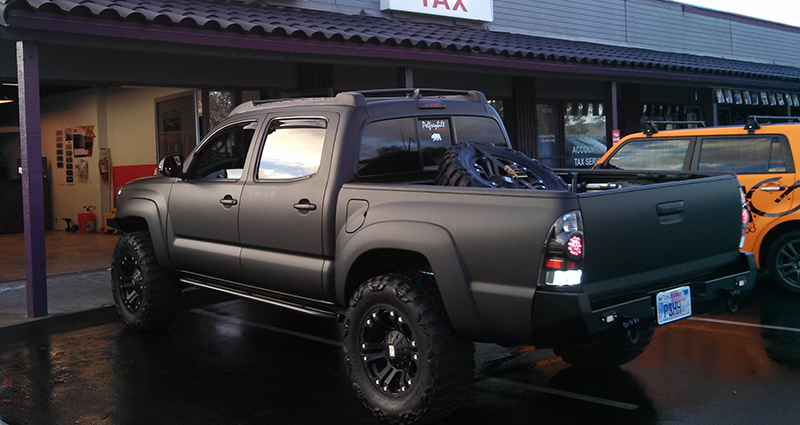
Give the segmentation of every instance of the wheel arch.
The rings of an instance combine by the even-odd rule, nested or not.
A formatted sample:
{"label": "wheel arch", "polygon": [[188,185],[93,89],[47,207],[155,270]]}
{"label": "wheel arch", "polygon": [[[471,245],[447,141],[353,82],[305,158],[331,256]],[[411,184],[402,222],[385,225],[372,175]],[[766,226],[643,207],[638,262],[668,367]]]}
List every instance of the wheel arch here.
{"label": "wheel arch", "polygon": [[780,223],[769,229],[767,231],[761,239],[760,243],[756,245],[759,251],[756,253],[758,262],[758,268],[761,270],[766,270],[767,264],[766,266],[767,260],[771,246],[777,238],[786,233],[792,231],[800,231],[800,220],[793,220]]}
{"label": "wheel arch", "polygon": [[171,267],[171,263],[169,257],[165,239],[163,222],[161,216],[161,212],[157,204],[153,200],[147,199],[136,198],[126,200],[124,207],[119,209],[116,215],[115,220],[118,226],[126,233],[140,231],[145,231],[149,232],[153,245],[154,250],[159,264],[165,267]]}
{"label": "wheel arch", "polygon": [[338,302],[342,305],[347,305],[349,298],[359,285],[371,277],[392,272],[431,272],[450,320],[456,330],[473,338],[483,333],[476,310],[467,273],[462,262],[453,238],[447,230],[437,225],[428,223],[408,221],[394,221],[374,224],[360,230],[349,238],[337,252],[336,271],[336,294]]}

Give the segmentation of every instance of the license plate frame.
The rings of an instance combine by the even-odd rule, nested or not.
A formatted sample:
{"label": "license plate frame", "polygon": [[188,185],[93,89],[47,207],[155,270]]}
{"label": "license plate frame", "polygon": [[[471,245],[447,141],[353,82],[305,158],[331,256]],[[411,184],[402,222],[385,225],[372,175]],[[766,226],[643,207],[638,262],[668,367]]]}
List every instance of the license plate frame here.
{"label": "license plate frame", "polygon": [[657,321],[658,325],[662,325],[676,321],[691,316],[692,314],[691,290],[690,286],[682,286],[680,287],[657,293],[656,298]]}

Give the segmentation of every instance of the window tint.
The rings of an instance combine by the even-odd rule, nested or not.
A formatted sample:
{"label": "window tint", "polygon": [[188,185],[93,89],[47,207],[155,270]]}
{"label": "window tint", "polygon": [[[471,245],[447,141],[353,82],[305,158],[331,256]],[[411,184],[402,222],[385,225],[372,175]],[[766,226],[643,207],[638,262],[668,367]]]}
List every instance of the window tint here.
{"label": "window tint", "polygon": [[690,139],[673,139],[649,138],[631,140],[622,146],[607,162],[607,168],[642,170],[682,170]]}
{"label": "window tint", "polygon": [[769,172],[779,173],[783,173],[788,172],[785,161],[781,141],[777,138],[773,138],[771,152],[770,157]]}
{"label": "window tint", "polygon": [[460,143],[469,143],[473,142],[482,143],[490,143],[503,146],[506,146],[506,140],[498,122],[491,118],[474,116],[455,116],[454,121],[457,141]]}
{"label": "window tint", "polygon": [[326,134],[327,122],[322,119],[279,119],[271,121],[259,162],[258,175],[258,180],[287,179],[311,176],[318,171]]}
{"label": "window tint", "polygon": [[698,167],[698,171],[730,171],[740,174],[751,174],[766,173],[770,167],[770,152],[774,141],[769,137],[754,137],[750,138],[730,138],[704,139],[702,142]]}
{"label": "window tint", "polygon": [[237,179],[241,177],[247,154],[257,123],[240,123],[224,129],[208,140],[200,150],[194,163],[193,178],[202,179]]}
{"label": "window tint", "polygon": [[[362,133],[361,144],[359,155],[358,175],[365,176],[421,171],[421,163],[419,155],[419,145],[415,125],[415,121],[412,117],[374,122],[366,125]],[[429,137],[433,138],[432,133]]]}

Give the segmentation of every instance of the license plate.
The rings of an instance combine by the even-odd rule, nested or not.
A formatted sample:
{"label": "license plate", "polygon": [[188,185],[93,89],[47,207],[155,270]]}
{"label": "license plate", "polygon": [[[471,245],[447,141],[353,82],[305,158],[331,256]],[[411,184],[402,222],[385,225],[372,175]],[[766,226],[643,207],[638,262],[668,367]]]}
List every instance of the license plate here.
{"label": "license plate", "polygon": [[658,324],[661,325],[683,318],[691,316],[691,294],[689,285],[658,293],[656,297],[657,317]]}

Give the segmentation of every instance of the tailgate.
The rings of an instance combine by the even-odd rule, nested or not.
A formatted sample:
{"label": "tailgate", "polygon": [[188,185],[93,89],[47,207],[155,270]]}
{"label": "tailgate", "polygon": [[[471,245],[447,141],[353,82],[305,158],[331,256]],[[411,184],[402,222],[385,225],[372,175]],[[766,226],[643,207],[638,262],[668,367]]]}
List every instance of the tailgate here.
{"label": "tailgate", "polygon": [[689,281],[719,267],[736,261],[741,234],[741,201],[737,179],[732,175],[724,175],[679,182],[659,183],[616,190],[579,194],[579,201],[584,223],[585,245],[582,285],[592,301],[599,301],[633,290],[647,291]]}

